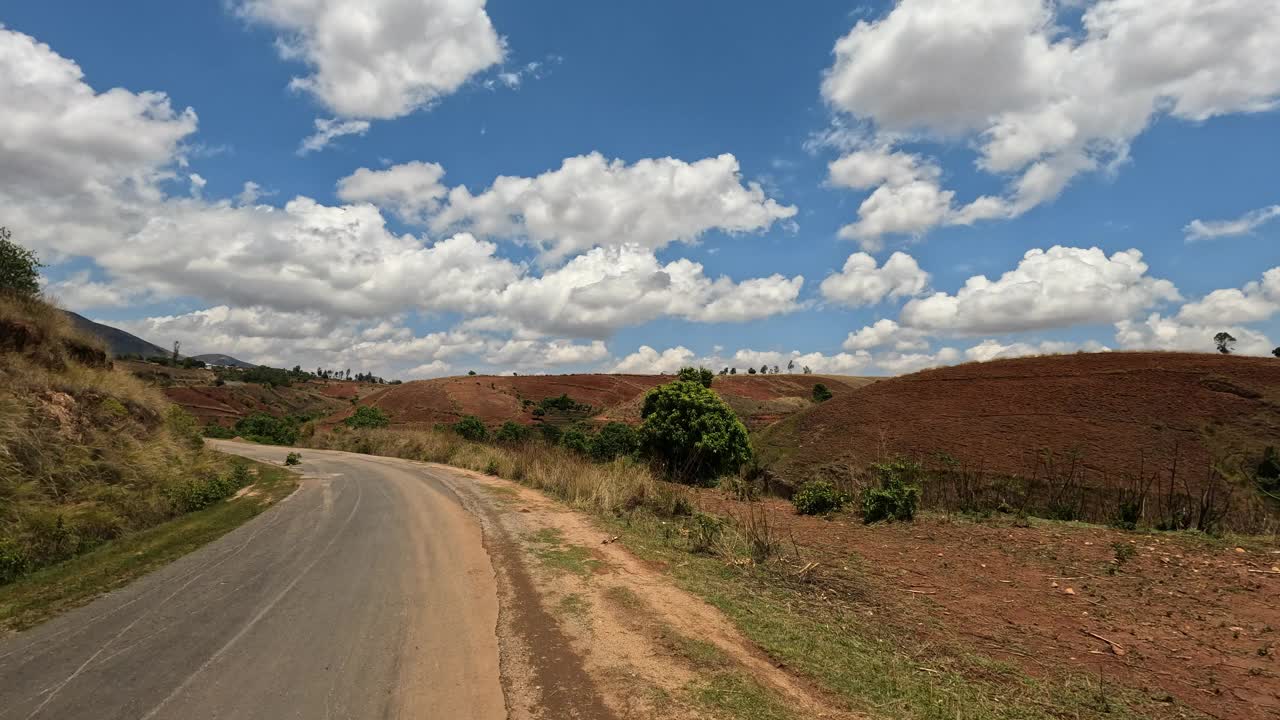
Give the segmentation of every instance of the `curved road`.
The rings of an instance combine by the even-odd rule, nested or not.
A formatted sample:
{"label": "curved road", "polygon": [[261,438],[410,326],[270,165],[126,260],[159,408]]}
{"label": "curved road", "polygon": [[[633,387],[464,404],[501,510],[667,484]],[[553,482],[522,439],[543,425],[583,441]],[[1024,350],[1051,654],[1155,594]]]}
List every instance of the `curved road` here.
{"label": "curved road", "polygon": [[[441,477],[446,471],[379,458],[303,449],[305,478],[299,490],[279,505],[217,541],[126,587],[32,630],[0,642],[0,720],[58,719],[343,718],[501,718],[507,716],[499,668],[498,605],[494,566],[483,545],[481,525]],[[288,450],[223,442],[218,449],[259,459],[280,461]]]}

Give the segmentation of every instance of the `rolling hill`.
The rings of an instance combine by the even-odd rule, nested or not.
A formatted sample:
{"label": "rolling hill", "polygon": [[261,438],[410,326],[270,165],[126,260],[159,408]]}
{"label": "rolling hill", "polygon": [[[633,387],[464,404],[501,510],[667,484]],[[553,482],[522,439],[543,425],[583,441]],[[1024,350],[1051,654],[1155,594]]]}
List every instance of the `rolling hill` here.
{"label": "rolling hill", "polygon": [[935,468],[961,467],[995,476],[1057,479],[1074,472],[1072,485],[1111,491],[1136,478],[1153,479],[1162,487],[1176,473],[1177,492],[1194,496],[1206,481],[1210,461],[1256,461],[1265,446],[1280,443],[1280,359],[1203,354],[1119,352],[1021,358],[947,367],[886,379],[786,419],[760,434],[756,448],[781,482],[791,485],[818,477],[847,480],[871,463],[894,456],[914,457]]}
{"label": "rolling hill", "polygon": [[212,353],[192,356],[195,360],[201,361],[211,366],[219,366],[249,369],[256,367],[253,363],[246,362],[225,354]]}
{"label": "rolling hill", "polygon": [[172,351],[149,342],[120,329],[92,321],[74,312],[63,310],[75,329],[81,332],[101,339],[107,346],[108,351],[114,356],[135,355],[145,357],[170,355]]}
{"label": "rolling hill", "polygon": [[[411,382],[388,387],[360,401],[383,409],[397,426],[423,426],[455,422],[462,417],[473,414],[491,426],[510,420],[524,423],[535,422],[534,408],[544,399],[567,395],[575,402],[591,407],[582,415],[597,422],[618,421],[639,422],[642,398],[649,389],[674,379],[670,376],[638,375],[577,374],[573,375],[463,376]],[[813,384],[825,383],[837,398],[876,379],[846,376],[796,375],[717,376],[711,386],[735,411],[751,429],[761,428],[811,405]],[[338,422],[346,413],[329,419]]]}

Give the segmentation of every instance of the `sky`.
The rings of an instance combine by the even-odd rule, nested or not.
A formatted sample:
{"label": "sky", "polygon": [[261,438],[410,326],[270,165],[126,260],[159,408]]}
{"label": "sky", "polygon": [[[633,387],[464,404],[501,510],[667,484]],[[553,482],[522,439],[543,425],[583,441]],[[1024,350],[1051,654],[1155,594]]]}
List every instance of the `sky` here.
{"label": "sky", "polygon": [[1280,336],[1280,0],[902,0],[896,3],[526,2],[519,0],[232,0],[200,3],[43,1],[0,8],[0,222],[44,260],[45,292],[65,307],[187,354],[224,353],[261,364],[348,369],[405,380],[462,373],[672,372],[683,365],[808,367],[819,373],[900,374],[932,366],[1029,354],[1148,349],[1214,352],[1214,334],[1229,332],[1237,354],[1270,355]]}

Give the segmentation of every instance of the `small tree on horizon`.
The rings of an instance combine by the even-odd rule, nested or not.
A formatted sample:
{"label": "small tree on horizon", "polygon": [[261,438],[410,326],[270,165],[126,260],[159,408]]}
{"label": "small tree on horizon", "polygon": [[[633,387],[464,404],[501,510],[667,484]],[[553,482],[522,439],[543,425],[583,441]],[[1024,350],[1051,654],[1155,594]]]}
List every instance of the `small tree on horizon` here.
{"label": "small tree on horizon", "polygon": [[833,394],[825,384],[822,383],[818,383],[813,386],[812,393],[813,400],[818,403],[822,403],[832,398]]}
{"label": "small tree on horizon", "polygon": [[1280,358],[1280,347],[1276,347],[1278,348],[1273,349],[1272,353],[1274,357]]}
{"label": "small tree on horizon", "polygon": [[677,376],[680,380],[685,380],[699,383],[705,387],[710,388],[714,379],[714,374],[711,370],[704,367],[697,368],[690,366],[680,369]]}
{"label": "small tree on horizon", "polygon": [[1217,333],[1214,337],[1214,341],[1217,347],[1218,352],[1225,354],[1231,354],[1233,350],[1233,345],[1238,341],[1226,331]]}
{"label": "small tree on horizon", "polygon": [[35,252],[13,242],[11,231],[6,227],[0,226],[0,291],[26,297],[33,297],[40,292],[39,271],[44,265],[40,263]]}

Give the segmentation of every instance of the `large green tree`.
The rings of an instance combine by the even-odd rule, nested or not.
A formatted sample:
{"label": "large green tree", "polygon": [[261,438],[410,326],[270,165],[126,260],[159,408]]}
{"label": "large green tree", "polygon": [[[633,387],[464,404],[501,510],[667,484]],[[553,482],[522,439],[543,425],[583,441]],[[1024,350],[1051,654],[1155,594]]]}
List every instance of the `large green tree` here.
{"label": "large green tree", "polygon": [[6,292],[30,297],[40,292],[39,278],[39,270],[42,266],[34,252],[12,241],[12,233],[5,227],[0,227],[0,292]]}
{"label": "large green tree", "polygon": [[721,476],[735,472],[753,456],[747,430],[732,411],[718,395],[700,383],[690,380],[678,380],[653,389],[646,395],[642,411],[643,423],[640,431],[644,448],[665,467],[671,478],[688,483],[709,483]]}

